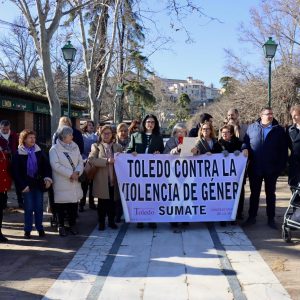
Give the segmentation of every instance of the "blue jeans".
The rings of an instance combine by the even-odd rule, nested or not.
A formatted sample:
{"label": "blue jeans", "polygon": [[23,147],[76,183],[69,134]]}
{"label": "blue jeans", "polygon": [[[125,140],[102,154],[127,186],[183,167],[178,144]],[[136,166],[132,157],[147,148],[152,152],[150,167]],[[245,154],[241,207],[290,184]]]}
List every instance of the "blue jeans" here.
{"label": "blue jeans", "polygon": [[32,229],[33,218],[33,214],[34,212],[35,222],[35,227],[37,231],[39,231],[43,230],[43,224],[42,226],[43,216],[43,192],[37,189],[34,189],[29,192],[23,193],[24,201],[24,231],[29,231],[29,233]]}

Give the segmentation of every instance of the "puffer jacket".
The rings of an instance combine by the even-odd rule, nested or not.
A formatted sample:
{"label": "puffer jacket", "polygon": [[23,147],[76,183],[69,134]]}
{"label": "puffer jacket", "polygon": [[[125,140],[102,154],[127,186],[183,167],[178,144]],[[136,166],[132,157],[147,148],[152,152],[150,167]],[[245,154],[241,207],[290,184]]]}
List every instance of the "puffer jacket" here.
{"label": "puffer jacket", "polygon": [[51,167],[52,167],[53,182],[54,198],[55,203],[76,203],[82,198],[83,194],[82,190],[81,185],[78,181],[70,181],[70,176],[74,173],[73,168],[70,163],[67,157],[64,153],[68,153],[75,167],[75,171],[78,171],[80,176],[83,171],[83,161],[78,147],[73,141],[72,144],[71,150],[65,149],[58,140],[57,140],[55,145],[51,147],[49,154]]}
{"label": "puffer jacket", "polygon": [[266,139],[264,139],[263,128],[261,124],[261,120],[260,118],[248,127],[244,140],[243,144],[242,149],[248,149],[249,153],[249,160],[250,160],[248,169],[249,173],[260,175],[266,175],[270,174],[279,176],[285,167],[287,162],[288,153],[287,138],[284,129],[278,124],[277,120],[273,119],[272,127],[269,133],[267,134]]}

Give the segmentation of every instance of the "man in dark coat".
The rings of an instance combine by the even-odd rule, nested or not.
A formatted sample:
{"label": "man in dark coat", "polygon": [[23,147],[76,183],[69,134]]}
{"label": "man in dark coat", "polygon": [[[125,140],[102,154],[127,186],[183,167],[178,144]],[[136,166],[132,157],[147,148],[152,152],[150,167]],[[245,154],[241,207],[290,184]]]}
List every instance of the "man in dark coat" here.
{"label": "man in dark coat", "polygon": [[250,198],[249,217],[243,226],[247,226],[255,224],[259,203],[262,181],[265,182],[266,203],[267,205],[266,210],[268,218],[268,224],[272,229],[277,229],[277,227],[274,219],[275,215],[276,189],[276,183],[280,174],[286,166],[288,151],[286,134],[284,130],[273,117],[273,113],[272,109],[267,107],[262,109],[258,120],[249,126],[247,130],[242,148],[249,150],[249,164],[248,171],[251,193]]}

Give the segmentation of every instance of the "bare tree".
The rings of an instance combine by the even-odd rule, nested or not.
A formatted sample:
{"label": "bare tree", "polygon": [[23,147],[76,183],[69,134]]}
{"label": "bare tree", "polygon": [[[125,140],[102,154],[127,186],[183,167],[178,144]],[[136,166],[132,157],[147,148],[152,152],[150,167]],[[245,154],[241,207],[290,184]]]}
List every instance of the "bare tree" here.
{"label": "bare tree", "polygon": [[50,49],[51,41],[63,17],[69,15],[70,13],[79,9],[91,1],[85,1],[80,5],[78,5],[70,8],[69,1],[63,0],[48,0],[43,2],[39,0],[9,0],[16,5],[27,21],[29,32],[33,39],[34,43],[42,68],[43,79],[45,84],[46,94],[49,102],[51,118],[51,130],[52,134],[56,130],[59,119],[61,115],[61,108],[60,101],[55,88],[54,80],[51,66]]}
{"label": "bare tree", "polygon": [[1,77],[21,84],[25,86],[28,86],[31,80],[35,75],[35,71],[37,67],[38,57],[33,42],[32,38],[29,33],[24,18],[21,16],[14,21],[14,23],[10,27],[9,36],[6,35],[1,38],[0,43],[0,75]]}
{"label": "bare tree", "polygon": [[[250,10],[250,14],[251,20],[250,25],[242,24],[239,30],[240,41],[248,44],[257,49],[257,53],[261,53],[262,63],[264,60],[262,46],[270,36],[274,37],[279,46],[274,61],[274,69],[272,73],[272,106],[280,122],[286,124],[289,122],[289,108],[295,103],[300,101],[297,92],[299,84],[300,64],[300,4],[299,0],[267,0],[262,2],[260,6]],[[239,55],[228,49],[225,50],[227,57],[227,64],[225,68],[229,75],[238,80],[234,84],[235,93],[228,93],[223,95],[220,102],[216,103],[211,106],[212,109],[219,106],[223,108],[234,105],[241,110],[246,121],[253,120],[258,114],[261,107],[266,105],[267,101],[267,68],[265,63],[256,68],[245,61],[245,52]]]}
{"label": "bare tree", "polygon": [[[108,76],[112,60],[115,42],[119,9],[122,0],[116,0],[112,1],[108,0],[103,0],[98,3],[93,4],[91,9],[99,11],[99,14],[94,14],[93,19],[94,24],[92,25],[95,27],[90,36],[87,33],[85,24],[84,13],[82,10],[78,11],[78,18],[81,35],[81,41],[88,85],[88,94],[90,103],[91,115],[91,119],[97,123],[99,120],[99,114],[101,105],[102,97],[105,91]],[[107,19],[109,11],[113,11],[113,18],[111,32],[111,37],[108,46],[106,42],[108,37]],[[75,2],[77,6],[82,4],[81,0]]]}

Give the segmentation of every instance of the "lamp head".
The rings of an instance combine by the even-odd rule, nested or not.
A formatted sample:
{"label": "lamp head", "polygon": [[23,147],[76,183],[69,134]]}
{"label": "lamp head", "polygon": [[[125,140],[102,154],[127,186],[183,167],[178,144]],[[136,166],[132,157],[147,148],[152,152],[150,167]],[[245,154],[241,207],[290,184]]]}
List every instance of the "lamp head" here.
{"label": "lamp head", "polygon": [[76,53],[77,50],[74,48],[70,41],[68,41],[68,43],[62,48],[61,49],[63,53],[63,56],[65,60],[68,64],[70,64],[74,61]]}
{"label": "lamp head", "polygon": [[265,55],[265,57],[269,59],[273,59],[273,58],[275,55],[278,44],[276,44],[276,42],[272,40],[272,37],[269,37],[269,39],[263,46],[264,51]]}

